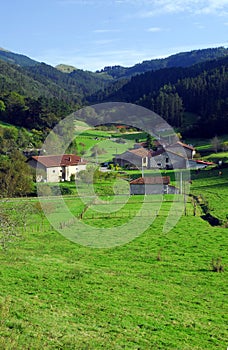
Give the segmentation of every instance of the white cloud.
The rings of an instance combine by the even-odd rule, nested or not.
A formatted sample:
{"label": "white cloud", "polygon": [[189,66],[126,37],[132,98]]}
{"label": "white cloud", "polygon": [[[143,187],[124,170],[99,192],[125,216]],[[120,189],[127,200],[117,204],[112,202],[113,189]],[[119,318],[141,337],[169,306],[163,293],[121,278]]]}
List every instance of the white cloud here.
{"label": "white cloud", "polygon": [[[105,6],[107,9],[107,6],[117,6],[128,5],[129,9],[134,6],[139,10],[133,15],[129,14],[129,15],[125,17],[139,17],[146,18],[153,17],[165,14],[189,13],[195,15],[212,15],[223,16],[228,14],[228,0],[57,0],[57,3],[64,5],[70,5],[101,6]],[[145,7],[145,10],[140,10]]]}
{"label": "white cloud", "polygon": [[120,30],[116,29],[97,29],[92,32],[97,33],[101,33],[101,34],[105,33],[109,33],[120,32]]}
{"label": "white cloud", "polygon": [[158,32],[162,31],[162,28],[158,27],[150,27],[152,28],[148,28],[147,31],[152,32]]}
{"label": "white cloud", "polygon": [[142,12],[140,14],[141,17],[153,17],[158,15],[167,14],[172,14],[186,12],[193,14],[204,14],[223,15],[228,13],[228,0],[158,0],[151,1],[149,0],[146,4],[151,5],[151,10]]}

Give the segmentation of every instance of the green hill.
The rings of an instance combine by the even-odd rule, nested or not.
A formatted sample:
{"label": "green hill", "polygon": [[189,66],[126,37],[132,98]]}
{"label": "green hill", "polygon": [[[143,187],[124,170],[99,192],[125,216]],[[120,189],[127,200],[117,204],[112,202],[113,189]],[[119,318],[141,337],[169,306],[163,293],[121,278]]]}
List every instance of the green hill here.
{"label": "green hill", "polygon": [[33,66],[40,63],[24,55],[11,52],[2,48],[0,48],[0,59],[6,62],[24,67],[31,66]]}
{"label": "green hill", "polygon": [[[199,63],[189,67],[181,67],[165,68],[155,71],[148,72],[134,76],[128,81],[120,80],[104,90],[94,94],[90,99],[91,102],[118,101],[128,102],[141,105],[156,112],[174,127],[179,128],[182,133],[189,137],[194,136],[213,137],[216,133],[221,134],[228,132],[228,114],[227,116],[228,106],[227,94],[228,88],[228,56]],[[195,116],[194,120],[190,125],[188,120],[190,115]]]}
{"label": "green hill", "polygon": [[70,73],[76,70],[77,70],[77,68],[73,66],[64,64],[60,64],[54,67],[56,68],[56,69],[64,73]]}
{"label": "green hill", "polygon": [[[210,137],[217,133],[227,133],[227,92],[228,88],[227,77],[227,55],[228,49],[222,48],[199,50],[177,54],[161,60],[150,60],[128,69],[126,74],[110,74],[109,68],[99,72],[91,72],[62,65],[61,71],[49,65],[31,60],[25,56],[12,53],[4,50],[0,51],[0,99],[1,103],[0,120],[27,127],[48,128],[54,125],[61,118],[73,111],[85,105],[110,101],[119,101],[135,103],[153,110],[159,114],[174,127],[178,128],[187,137],[196,136]],[[193,122],[189,123],[189,115],[194,116]],[[15,99],[15,93],[20,95]],[[141,71],[145,73],[135,75]],[[64,68],[68,73],[63,72]]]}

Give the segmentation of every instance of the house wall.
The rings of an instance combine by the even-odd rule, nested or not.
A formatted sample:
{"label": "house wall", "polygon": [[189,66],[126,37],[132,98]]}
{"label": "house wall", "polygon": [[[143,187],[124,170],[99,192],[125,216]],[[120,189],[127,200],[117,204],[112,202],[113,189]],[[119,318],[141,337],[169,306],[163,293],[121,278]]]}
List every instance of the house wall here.
{"label": "house wall", "polygon": [[161,154],[153,157],[150,160],[150,167],[153,168],[160,168],[165,169],[169,168],[182,169],[186,168],[186,161],[184,158],[174,154],[167,151],[167,152]]}
{"label": "house wall", "polygon": [[86,169],[86,164],[80,164],[78,165],[77,165],[65,167],[65,179],[66,181],[70,181],[70,179],[71,175],[75,175],[75,177],[78,172]]}
{"label": "house wall", "polygon": [[50,182],[59,182],[61,178],[65,181],[70,181],[71,174],[76,176],[76,175],[79,171],[87,169],[86,168],[86,164],[78,164],[80,165],[69,166],[57,167],[47,168],[47,181]]}
{"label": "house wall", "polygon": [[187,163],[186,159],[180,156],[176,155],[172,153],[167,152],[168,156],[170,160],[171,165],[172,163],[173,168],[178,169],[185,169],[186,167],[186,161]]}
{"label": "house wall", "polygon": [[151,185],[152,184],[149,184],[145,185],[145,194],[149,195],[152,194],[164,194],[165,190],[165,185],[161,184],[157,184]]}
{"label": "house wall", "polygon": [[179,193],[179,189],[174,186],[158,184],[146,184],[148,185],[131,184],[130,187],[130,194],[133,195],[142,195],[147,194],[145,195],[160,194],[177,194]]}
{"label": "house wall", "polygon": [[28,162],[29,165],[34,168],[37,172],[36,177],[36,181],[39,182],[43,181],[52,182],[58,182],[62,179],[65,181],[70,181],[70,178],[72,174],[76,175],[79,171],[87,169],[86,168],[86,164],[81,164],[72,166],[62,167],[60,166],[47,168],[33,159],[30,159]]}
{"label": "house wall", "polygon": [[130,184],[130,194],[133,195],[144,195],[145,193],[145,185]]}
{"label": "house wall", "polygon": [[118,157],[117,155],[117,157],[113,159],[114,163],[114,164],[118,164],[122,167],[127,166],[138,168],[142,168],[142,166],[146,168],[149,166],[148,156],[143,158],[134,154],[130,152],[126,152],[124,153]]}
{"label": "house wall", "polygon": [[171,166],[171,163],[169,158],[167,154],[165,153],[158,155],[151,158],[150,161],[150,167],[153,168],[159,168],[166,169],[166,168]]}
{"label": "house wall", "polygon": [[130,191],[131,195],[141,195],[148,194],[146,195],[155,194],[163,194],[165,190],[165,185],[159,184],[148,184],[144,185],[136,184],[131,184],[130,187]]}
{"label": "house wall", "polygon": [[192,150],[188,148],[184,147],[180,145],[175,145],[177,146],[171,146],[170,149],[172,152],[177,153],[178,153],[184,157],[187,157],[188,159],[192,159],[195,152]]}
{"label": "house wall", "polygon": [[61,176],[62,178],[62,171],[61,173],[62,168],[60,167],[49,167],[51,168],[46,168],[46,178],[47,182],[59,182],[60,178]]}
{"label": "house wall", "polygon": [[43,165],[38,163],[33,159],[29,159],[27,162],[27,164],[36,170],[36,182],[40,182],[46,180],[46,169]]}

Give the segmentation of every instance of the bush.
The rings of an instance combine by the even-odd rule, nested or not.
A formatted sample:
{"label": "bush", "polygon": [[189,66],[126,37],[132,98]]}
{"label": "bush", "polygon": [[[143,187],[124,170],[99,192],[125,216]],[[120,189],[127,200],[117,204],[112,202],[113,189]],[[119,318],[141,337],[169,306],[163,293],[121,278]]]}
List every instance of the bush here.
{"label": "bush", "polygon": [[75,174],[71,174],[70,176],[70,180],[71,182],[75,182]]}
{"label": "bush", "polygon": [[224,270],[224,268],[222,264],[222,259],[220,258],[215,259],[213,258],[211,263],[212,267],[212,271],[217,272],[223,272]]}

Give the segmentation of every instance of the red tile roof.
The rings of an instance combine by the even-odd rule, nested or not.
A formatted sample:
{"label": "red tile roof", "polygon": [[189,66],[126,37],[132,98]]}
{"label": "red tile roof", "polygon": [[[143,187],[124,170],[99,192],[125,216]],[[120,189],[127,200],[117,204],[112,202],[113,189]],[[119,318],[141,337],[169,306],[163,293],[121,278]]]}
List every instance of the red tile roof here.
{"label": "red tile roof", "polygon": [[192,161],[196,161],[194,162],[201,164],[210,165],[214,165],[215,163],[207,161],[206,161],[196,159]]}
{"label": "red tile roof", "polygon": [[62,155],[58,155],[42,156],[34,156],[31,158],[48,168],[49,167],[68,166],[72,166],[80,164],[85,164],[85,163],[82,159],[82,158],[73,154],[66,154]]}
{"label": "red tile roof", "polygon": [[147,157],[150,155],[149,151],[147,149],[143,148],[140,148],[136,149],[130,150],[127,152],[133,153],[133,154],[138,156],[142,158]]}
{"label": "red tile roof", "polygon": [[163,184],[168,185],[170,182],[170,177],[168,176],[164,176],[166,177],[141,177],[131,181],[130,180],[130,184],[138,185],[149,184],[154,185],[159,184]]}
{"label": "red tile roof", "polygon": [[179,146],[177,145],[184,147],[182,148],[187,148],[191,150],[195,150],[193,149],[195,148],[190,145],[184,143],[180,141],[179,141],[174,144],[167,146],[168,147],[174,147]]}

